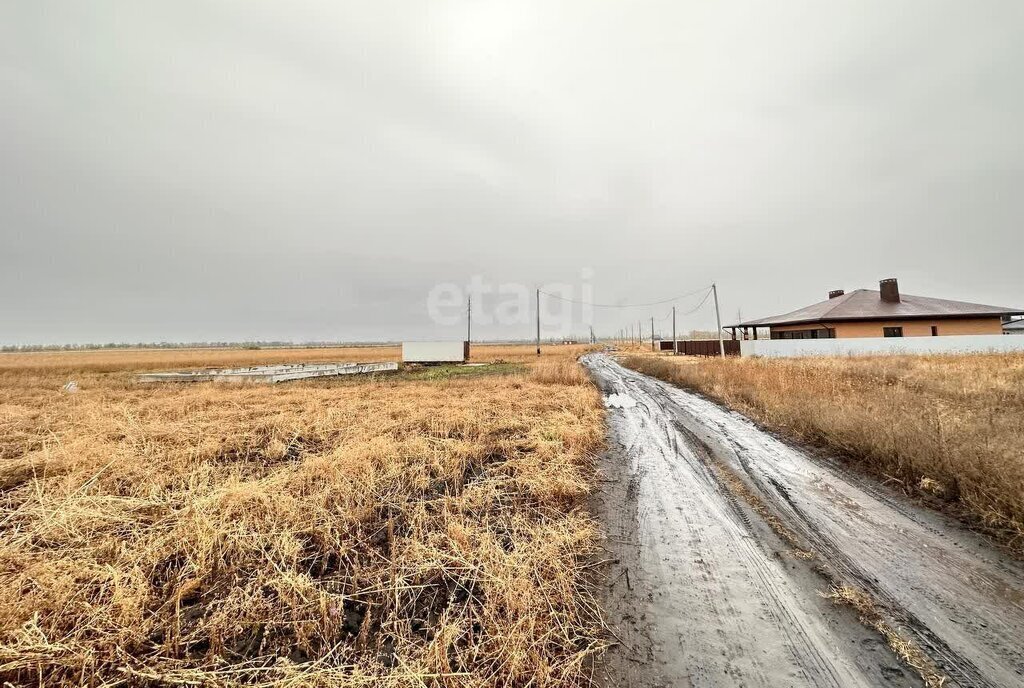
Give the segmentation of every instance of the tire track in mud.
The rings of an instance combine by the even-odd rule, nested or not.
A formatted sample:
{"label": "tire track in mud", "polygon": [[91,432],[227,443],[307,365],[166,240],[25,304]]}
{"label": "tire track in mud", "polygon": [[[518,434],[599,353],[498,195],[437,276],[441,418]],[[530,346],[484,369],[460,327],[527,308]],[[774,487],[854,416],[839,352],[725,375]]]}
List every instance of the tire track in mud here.
{"label": "tire track in mud", "polygon": [[609,412],[610,445],[616,461],[621,493],[608,495],[603,510],[613,538],[629,542],[615,550],[630,568],[613,580],[613,589],[623,577],[629,589],[612,609],[628,622],[620,629],[630,665],[610,678],[609,685],[778,686],[809,686],[836,687],[918,685],[917,679],[899,668],[894,656],[851,615],[820,599],[813,585],[788,570],[793,564],[778,554],[787,546],[753,527],[750,513],[727,490],[670,416],[664,413],[661,401],[613,372],[605,358],[586,359],[607,394],[624,392],[636,400],[637,406]]}
{"label": "tire track in mud", "polygon": [[[764,499],[768,499],[804,537],[815,543],[816,550],[833,568],[842,581],[868,593],[897,625],[907,631],[956,685],[996,687],[1024,685],[1020,635],[1024,627],[1019,616],[1016,623],[1003,623],[1007,611],[1013,617],[1024,586],[1018,571],[1016,593],[993,600],[980,598],[956,576],[942,575],[940,565],[945,562],[954,574],[965,574],[974,582],[999,578],[998,568],[1014,568],[1016,563],[1006,560],[990,572],[984,573],[985,563],[944,542],[947,536],[974,537],[937,524],[935,515],[922,511],[850,475],[837,465],[827,477],[815,471],[824,468],[806,455],[762,431],[742,416],[728,411],[703,398],[668,386],[663,401],[695,421],[706,420],[728,444],[718,452],[735,456],[735,463]],[[781,469],[787,460],[808,462],[811,474],[796,470],[796,480],[787,481]],[[1005,633],[974,632],[969,638],[961,628],[988,629],[990,624],[1004,627]],[[892,510],[887,518],[869,519],[865,514],[880,505]],[[894,553],[893,557],[873,559],[878,566],[869,569],[862,563],[880,550]],[[864,491],[858,501],[837,480]],[[859,528],[842,527],[850,512],[857,517]],[[978,622],[973,620],[976,610],[987,611],[988,619]],[[951,647],[953,642],[971,651],[962,653]],[[688,406],[680,408],[679,393],[685,395]],[[1013,588],[1005,582],[992,587],[1004,590]],[[973,542],[981,552],[985,543]],[[937,633],[925,620],[941,628]],[[837,532],[859,536],[837,537]],[[998,552],[987,553],[1002,561]],[[712,452],[715,448],[698,438]],[[929,536],[939,538],[929,544]],[[887,541],[895,537],[899,544]]]}
{"label": "tire track in mud", "polygon": [[908,633],[958,686],[1024,686],[1024,566],[993,550],[981,539],[950,522],[826,460],[817,459],[763,431],[747,419],[697,395],[623,368],[604,356],[591,356],[584,361],[602,384],[610,384],[623,394],[646,397],[648,406],[679,427],[681,444],[696,445],[732,469],[787,527],[811,545],[840,581],[866,591],[891,621]]}

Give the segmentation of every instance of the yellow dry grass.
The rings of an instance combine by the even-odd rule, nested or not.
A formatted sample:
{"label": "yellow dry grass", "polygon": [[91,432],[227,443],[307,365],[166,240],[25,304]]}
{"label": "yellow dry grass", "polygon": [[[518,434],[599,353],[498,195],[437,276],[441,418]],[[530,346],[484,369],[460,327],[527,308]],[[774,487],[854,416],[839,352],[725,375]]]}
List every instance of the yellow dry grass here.
{"label": "yellow dry grass", "polygon": [[557,345],[542,344],[540,358],[536,354],[536,346],[531,344],[524,345],[518,344],[511,345],[497,344],[472,344],[470,352],[470,360],[476,362],[492,362],[496,361],[523,362],[543,361],[550,359],[574,359],[593,348],[588,345],[577,344]]}
{"label": "yellow dry grass", "polygon": [[394,361],[400,360],[400,348],[393,346],[369,347],[289,348],[245,349],[238,348],[138,349],[107,349],[61,352],[0,353],[0,373],[33,371],[74,373],[91,372],[120,372],[165,369],[242,366],[281,363]]}
{"label": "yellow dry grass", "polygon": [[630,357],[625,362],[640,371],[709,395],[772,428],[852,458],[885,480],[897,482],[909,491],[928,493],[958,507],[963,514],[1015,548],[1024,548],[1024,461],[1021,457],[1021,432],[1024,427],[1024,354],[994,354],[988,355],[816,358],[781,360],[757,359],[707,359],[694,366],[682,357]]}
{"label": "yellow dry grass", "polygon": [[[595,453],[601,445],[603,412],[598,392],[575,374],[574,348],[548,348],[538,372],[425,381],[383,377],[363,382],[321,380],[272,386],[204,384],[148,386],[133,384],[129,370],[303,360],[383,360],[379,350],[365,350],[157,351],[9,355],[0,359],[0,588],[0,680],[19,685],[485,686],[496,685],[572,686],[589,684],[591,661],[603,646],[600,613],[591,592],[588,571],[599,533],[586,509]],[[525,352],[494,347],[493,358],[528,360]],[[81,386],[76,394],[59,391],[69,375]]]}
{"label": "yellow dry grass", "polygon": [[571,385],[590,385],[590,377],[577,362],[573,357],[549,357],[540,359],[533,364],[530,371],[532,380],[541,383]]}

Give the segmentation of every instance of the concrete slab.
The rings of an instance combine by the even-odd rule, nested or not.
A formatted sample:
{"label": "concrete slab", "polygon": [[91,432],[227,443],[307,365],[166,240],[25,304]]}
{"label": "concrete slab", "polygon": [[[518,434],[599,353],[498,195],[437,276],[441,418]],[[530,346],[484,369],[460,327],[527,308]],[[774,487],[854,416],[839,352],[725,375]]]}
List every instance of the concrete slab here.
{"label": "concrete slab", "polygon": [[235,382],[274,383],[308,378],[395,371],[399,368],[397,362],[377,362],[369,363],[285,364],[191,371],[144,373],[137,376],[138,382]]}

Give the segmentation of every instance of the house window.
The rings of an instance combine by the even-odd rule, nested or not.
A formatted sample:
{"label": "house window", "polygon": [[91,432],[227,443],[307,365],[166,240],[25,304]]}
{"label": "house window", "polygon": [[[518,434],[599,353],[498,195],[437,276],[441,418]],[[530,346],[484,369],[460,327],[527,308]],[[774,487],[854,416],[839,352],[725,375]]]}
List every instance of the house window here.
{"label": "house window", "polygon": [[903,327],[884,327],[883,330],[884,337],[903,337]]}
{"label": "house window", "polygon": [[835,332],[834,328],[820,328],[816,329],[793,330],[777,331],[771,331],[771,339],[782,339],[786,340],[799,339],[835,338]]}
{"label": "house window", "polygon": [[936,325],[932,325],[931,328],[931,336],[938,336],[938,326]]}

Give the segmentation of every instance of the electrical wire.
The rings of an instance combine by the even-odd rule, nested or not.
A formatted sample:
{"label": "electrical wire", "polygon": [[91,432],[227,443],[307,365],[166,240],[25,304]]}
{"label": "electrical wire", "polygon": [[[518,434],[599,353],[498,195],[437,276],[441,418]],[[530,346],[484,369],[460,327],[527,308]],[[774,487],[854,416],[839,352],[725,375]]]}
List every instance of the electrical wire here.
{"label": "electrical wire", "polygon": [[694,308],[684,313],[678,314],[684,316],[689,315],[695,312],[701,308],[707,301],[711,294],[710,287],[708,291],[704,297],[698,305]]}

